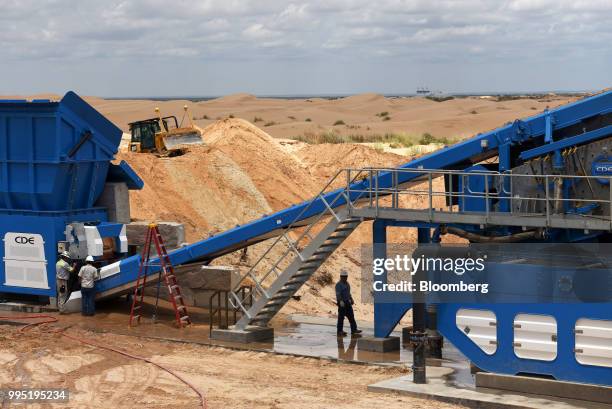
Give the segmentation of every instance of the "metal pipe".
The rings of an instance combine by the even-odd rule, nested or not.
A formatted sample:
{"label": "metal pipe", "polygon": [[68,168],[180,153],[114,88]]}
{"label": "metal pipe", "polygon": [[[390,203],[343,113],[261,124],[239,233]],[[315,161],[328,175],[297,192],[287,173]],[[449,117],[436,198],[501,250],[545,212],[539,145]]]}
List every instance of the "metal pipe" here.
{"label": "metal pipe", "polygon": [[505,236],[486,236],[473,233],[467,231],[456,227],[448,226],[444,227],[441,227],[441,234],[452,234],[466,239],[471,242],[482,243],[510,243],[523,241],[529,239],[539,239],[543,238],[544,232],[540,229],[532,230]]}

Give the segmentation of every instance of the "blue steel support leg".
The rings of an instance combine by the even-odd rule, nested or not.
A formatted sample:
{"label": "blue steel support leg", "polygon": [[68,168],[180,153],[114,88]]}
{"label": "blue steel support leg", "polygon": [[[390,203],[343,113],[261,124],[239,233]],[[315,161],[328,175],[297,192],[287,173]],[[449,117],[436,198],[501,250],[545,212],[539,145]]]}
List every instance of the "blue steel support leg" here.
{"label": "blue steel support leg", "polygon": [[[380,292],[374,292],[374,336],[377,338],[385,338],[389,336],[406,313],[412,306],[412,298],[411,293],[406,292],[400,293]],[[387,258],[387,240],[386,229],[393,222],[380,219],[373,222],[373,241],[374,245],[373,254],[374,258]],[[387,283],[386,271],[383,275],[374,277],[375,280]]]}

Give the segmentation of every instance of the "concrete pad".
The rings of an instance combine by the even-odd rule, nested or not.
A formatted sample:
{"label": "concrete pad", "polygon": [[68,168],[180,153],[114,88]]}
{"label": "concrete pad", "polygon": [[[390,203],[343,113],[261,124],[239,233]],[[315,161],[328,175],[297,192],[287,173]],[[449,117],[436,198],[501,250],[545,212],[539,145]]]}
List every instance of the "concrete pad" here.
{"label": "concrete pad", "polygon": [[213,329],[211,333],[210,338],[214,340],[225,341],[240,343],[248,343],[265,341],[274,338],[274,329],[270,327],[248,327],[244,330],[238,330],[233,328],[225,329]]}
{"label": "concrete pad", "polygon": [[605,386],[562,381],[524,376],[513,376],[480,372],[475,375],[475,381],[476,387],[490,388],[518,392],[554,396],[564,398],[575,399],[612,404],[612,387]]}
{"label": "concrete pad", "polygon": [[56,305],[43,305],[31,304],[19,302],[2,302],[0,305],[0,311],[7,311],[25,313],[32,313],[53,312],[57,311]]}
{"label": "concrete pad", "polygon": [[[240,278],[234,268],[229,266],[206,266],[201,263],[194,263],[174,267],[175,274],[179,283],[185,304],[189,306],[209,307],[211,300],[211,296],[218,290],[230,291],[233,287],[233,283]],[[155,297],[157,293],[157,276],[154,276],[152,280],[148,280],[149,285],[145,290],[145,294],[151,296]],[[161,299],[168,299],[169,296],[167,287],[163,284],[159,290],[159,295]],[[221,297],[220,303],[216,296],[213,300],[213,307],[220,307],[225,308],[225,298]]]}
{"label": "concrete pad", "polygon": [[73,291],[70,295],[70,296],[66,303],[64,304],[65,312],[70,313],[74,313],[81,312],[82,301],[81,300],[82,296],[80,291]]}
{"label": "concrete pad", "polygon": [[379,382],[368,386],[368,390],[374,392],[397,393],[409,396],[432,399],[444,402],[463,405],[474,408],[515,409],[521,408],[532,409],[539,409],[543,408],[552,409],[612,409],[612,405],[583,401],[585,400],[568,399],[532,394],[525,394],[494,389],[463,387],[452,384],[449,380],[455,372],[452,368],[427,366],[427,384],[413,384],[412,375],[404,376]]}
{"label": "concrete pad", "polygon": [[391,336],[385,338],[367,337],[363,337],[358,340],[358,349],[361,351],[369,351],[382,353],[394,351],[398,351],[400,348],[400,338],[395,336]]}

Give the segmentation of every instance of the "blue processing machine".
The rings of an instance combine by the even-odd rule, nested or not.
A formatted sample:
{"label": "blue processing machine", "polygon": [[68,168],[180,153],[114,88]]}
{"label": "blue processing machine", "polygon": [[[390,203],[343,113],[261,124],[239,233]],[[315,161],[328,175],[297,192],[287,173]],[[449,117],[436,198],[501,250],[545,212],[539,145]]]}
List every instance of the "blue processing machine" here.
{"label": "blue processing machine", "polygon": [[[612,92],[606,92],[506,125],[409,162],[395,169],[352,169],[340,171],[315,198],[170,252],[173,265],[209,260],[267,240],[272,243],[229,295],[230,303],[241,313],[235,330],[267,326],[271,319],[360,224],[372,220],[375,251],[384,253],[388,226],[418,228],[419,243],[436,243],[444,233],[458,234],[473,243],[588,243],[602,244],[611,243]],[[142,182],[126,163],[112,164],[122,132],[72,92],[59,101],[0,101],[0,164],[0,229],[4,242],[0,272],[0,293],[54,298],[56,293],[54,264],[59,251],[67,250],[78,260],[91,253],[101,265],[101,279],[96,285],[98,299],[115,297],[131,290],[137,278],[140,256],[127,257],[125,226],[108,220],[108,210],[97,203],[107,182],[120,182],[132,189],[142,188]],[[597,298],[581,297],[572,282],[580,272],[575,268],[563,277],[564,295],[549,294],[546,302],[470,303],[438,303],[437,308],[437,330],[477,366],[488,371],[513,375],[521,373],[551,376],[556,379],[612,385],[612,287],[605,280],[598,286],[602,294]],[[386,338],[415,303],[407,293],[404,298],[374,299],[376,337]],[[402,194],[423,195],[425,208],[402,207]],[[247,282],[255,285],[248,298],[240,288]],[[441,192],[436,191],[434,180],[445,180]],[[551,266],[520,266],[544,270]],[[446,202],[435,206],[440,197]]]}

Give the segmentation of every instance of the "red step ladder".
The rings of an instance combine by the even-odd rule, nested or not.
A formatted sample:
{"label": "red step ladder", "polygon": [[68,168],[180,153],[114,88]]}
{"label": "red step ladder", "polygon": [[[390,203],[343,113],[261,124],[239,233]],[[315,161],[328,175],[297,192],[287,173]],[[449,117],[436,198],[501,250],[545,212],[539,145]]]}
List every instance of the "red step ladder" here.
{"label": "red step ladder", "polygon": [[[169,295],[169,300],[174,308],[176,321],[179,328],[191,324],[191,320],[187,313],[180,287],[178,284],[174,270],[168,255],[160,233],[156,223],[149,224],[144,246],[142,250],[138,276],[134,291],[129,324],[130,327],[134,325],[136,320],[139,324],[142,313],[144,294],[144,290],[147,280],[147,274],[150,266],[156,266],[160,267],[160,273],[168,289]],[[157,255],[159,260],[159,264],[153,264],[150,262],[151,256],[151,244],[154,243]]]}

